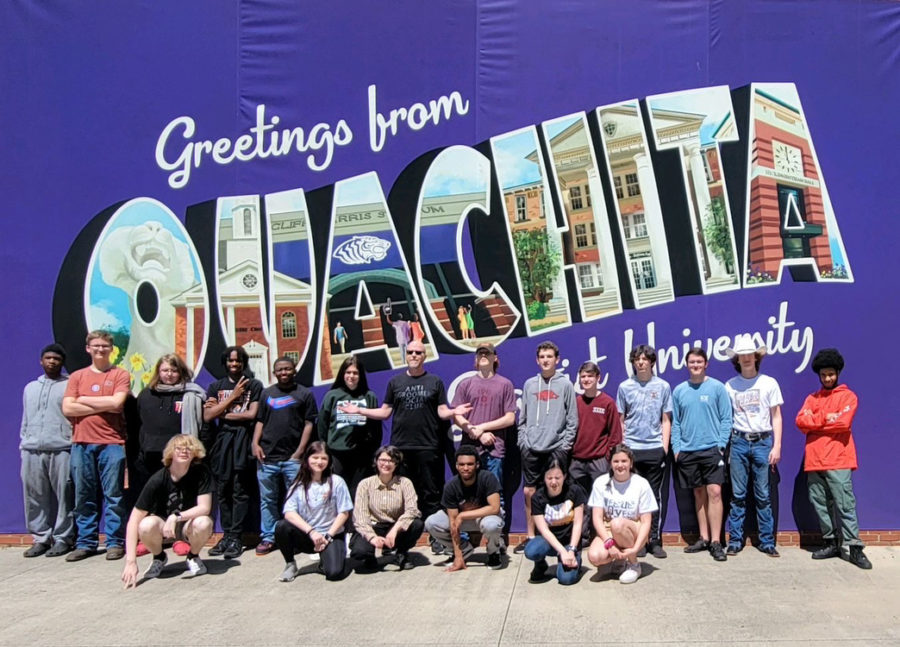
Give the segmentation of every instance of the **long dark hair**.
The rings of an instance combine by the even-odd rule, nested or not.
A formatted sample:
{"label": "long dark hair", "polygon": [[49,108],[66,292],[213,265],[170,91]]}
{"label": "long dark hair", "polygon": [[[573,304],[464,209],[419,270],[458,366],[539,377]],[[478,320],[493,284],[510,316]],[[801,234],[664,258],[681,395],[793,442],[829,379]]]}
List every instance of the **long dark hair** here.
{"label": "long dark hair", "polygon": [[[331,389],[342,389],[355,395],[357,394],[369,392],[365,367],[361,360],[356,355],[350,355],[341,364]],[[357,388],[352,391],[347,387],[344,378],[345,372],[349,366],[355,366],[359,373],[359,380]]]}
{"label": "long dark hair", "polygon": [[612,458],[619,453],[623,453],[627,455],[631,462],[630,473],[634,475],[635,471],[634,465],[635,457],[634,452],[625,443],[620,443],[614,447],[610,455],[610,467],[608,473],[610,478],[607,483],[606,489],[611,492],[614,479],[614,471],[612,465]]}
{"label": "long dark hair", "polygon": [[326,444],[321,441],[314,441],[307,446],[302,458],[299,471],[288,490],[287,497],[290,497],[297,487],[302,486],[304,491],[304,498],[308,501],[307,495],[309,487],[312,482],[312,472],[309,466],[309,457],[317,453],[325,453],[328,457],[328,463],[322,473],[322,483],[327,482],[327,490],[324,498],[328,501],[332,492],[332,460]]}

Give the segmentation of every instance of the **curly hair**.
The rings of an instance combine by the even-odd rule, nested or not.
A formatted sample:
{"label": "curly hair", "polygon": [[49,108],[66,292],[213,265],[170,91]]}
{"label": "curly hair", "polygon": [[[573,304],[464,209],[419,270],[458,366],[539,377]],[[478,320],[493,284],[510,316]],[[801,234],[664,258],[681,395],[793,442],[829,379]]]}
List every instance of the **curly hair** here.
{"label": "curly hair", "polygon": [[193,436],[185,434],[177,434],[168,441],[163,451],[162,464],[168,468],[172,464],[174,453],[177,448],[189,448],[192,453],[192,463],[196,464],[201,462],[206,455],[206,451],[202,442],[197,438]]}
{"label": "curly hair", "polygon": [[818,375],[822,369],[829,368],[833,368],[839,373],[844,369],[844,359],[838,350],[834,348],[827,348],[819,351],[815,356],[811,365],[811,370]]}

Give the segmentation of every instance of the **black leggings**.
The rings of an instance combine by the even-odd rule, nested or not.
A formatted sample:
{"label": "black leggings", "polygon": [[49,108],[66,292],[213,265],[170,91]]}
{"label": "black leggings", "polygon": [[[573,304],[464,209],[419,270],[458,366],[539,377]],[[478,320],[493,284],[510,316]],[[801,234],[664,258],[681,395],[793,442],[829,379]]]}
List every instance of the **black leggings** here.
{"label": "black leggings", "polygon": [[[286,563],[294,561],[294,556],[299,553],[312,554],[316,552],[314,542],[308,534],[304,532],[288,521],[282,519],[277,522],[275,528],[275,541],[284,558]],[[327,580],[338,580],[343,578],[346,574],[345,568],[346,546],[344,533],[340,533],[319,553],[321,567]]]}
{"label": "black leggings", "polygon": [[[404,554],[415,546],[424,529],[424,524],[421,519],[415,518],[406,530],[398,532],[395,544],[396,553]],[[361,535],[356,533],[351,542],[351,559],[361,561],[375,556],[375,546]],[[382,537],[386,536],[394,524],[385,522],[374,524],[373,529],[377,536]]]}

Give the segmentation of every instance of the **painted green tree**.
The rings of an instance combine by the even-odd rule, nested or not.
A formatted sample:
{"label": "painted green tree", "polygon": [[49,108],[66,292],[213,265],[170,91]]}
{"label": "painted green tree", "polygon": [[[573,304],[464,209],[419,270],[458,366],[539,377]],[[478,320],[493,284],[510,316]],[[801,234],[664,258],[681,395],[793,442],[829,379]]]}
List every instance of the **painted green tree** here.
{"label": "painted green tree", "polygon": [[540,229],[513,232],[513,240],[516,257],[524,293],[529,296],[535,301],[541,303],[548,301],[551,288],[561,268],[561,255],[559,251],[551,246],[546,230]]}
{"label": "painted green tree", "polygon": [[715,195],[711,200],[708,209],[708,213],[703,231],[703,235],[707,249],[711,253],[728,268],[734,268],[734,261],[728,217],[723,198]]}

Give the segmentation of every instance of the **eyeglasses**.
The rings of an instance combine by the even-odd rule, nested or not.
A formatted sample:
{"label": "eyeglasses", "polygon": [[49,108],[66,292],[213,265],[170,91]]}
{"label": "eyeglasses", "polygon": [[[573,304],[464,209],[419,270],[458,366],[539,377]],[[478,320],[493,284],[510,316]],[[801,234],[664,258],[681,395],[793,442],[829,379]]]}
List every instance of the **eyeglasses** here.
{"label": "eyeglasses", "polygon": [[192,453],[193,450],[188,446],[177,446],[173,448],[174,453],[175,452],[188,453]]}
{"label": "eyeglasses", "polygon": [[106,350],[112,348],[112,346],[108,344],[105,344],[101,345],[90,345],[87,347],[91,350]]}
{"label": "eyeglasses", "polygon": [[424,355],[426,351],[412,350],[408,350],[406,351],[407,355]]}
{"label": "eyeglasses", "polygon": [[376,463],[385,464],[393,464],[395,463],[394,459],[388,458],[378,458]]}
{"label": "eyeglasses", "polygon": [[476,356],[483,357],[481,356],[488,357],[493,355],[495,354],[490,351],[486,350],[480,350],[476,352]]}

